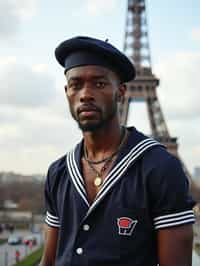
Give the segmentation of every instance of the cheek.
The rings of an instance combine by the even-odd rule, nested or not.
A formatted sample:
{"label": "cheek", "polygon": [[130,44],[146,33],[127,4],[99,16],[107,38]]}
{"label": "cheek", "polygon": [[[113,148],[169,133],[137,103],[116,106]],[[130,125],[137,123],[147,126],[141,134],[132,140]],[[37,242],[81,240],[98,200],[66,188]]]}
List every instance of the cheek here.
{"label": "cheek", "polygon": [[66,96],[68,103],[70,106],[71,108],[73,106],[74,98],[72,97],[67,93],[66,92]]}
{"label": "cheek", "polygon": [[99,102],[99,105],[103,113],[105,113],[106,111],[106,113],[112,110],[114,109],[112,108],[116,108],[113,106],[116,106],[118,101],[118,97],[117,93],[111,93],[113,94],[108,94],[104,97],[101,98]]}
{"label": "cheek", "polygon": [[112,94],[107,95],[107,97],[105,97],[105,102],[107,102],[109,104],[113,104],[117,102],[118,100],[118,93],[117,92],[113,92]]}
{"label": "cheek", "polygon": [[76,94],[72,93],[69,91],[67,91],[66,96],[67,96],[68,102],[74,104],[72,103],[76,102],[76,98],[77,98]]}
{"label": "cheek", "polygon": [[108,105],[106,106],[111,105],[113,104],[113,103],[117,101],[117,97],[118,97],[117,93],[109,93],[108,95],[108,93],[104,95],[100,98],[102,99],[100,100],[103,105]]}
{"label": "cheek", "polygon": [[74,112],[72,113],[76,113],[76,110],[78,106],[78,102],[77,97],[71,95],[67,95],[67,98],[69,106],[71,110],[72,111]]}

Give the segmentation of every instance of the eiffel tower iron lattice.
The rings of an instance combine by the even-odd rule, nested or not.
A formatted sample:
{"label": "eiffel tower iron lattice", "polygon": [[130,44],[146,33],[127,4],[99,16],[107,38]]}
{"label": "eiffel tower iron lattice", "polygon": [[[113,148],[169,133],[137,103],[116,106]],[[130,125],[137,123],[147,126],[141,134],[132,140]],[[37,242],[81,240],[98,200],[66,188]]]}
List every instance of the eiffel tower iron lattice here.
{"label": "eiffel tower iron lattice", "polygon": [[[136,79],[128,83],[127,84],[127,92],[124,100],[120,107],[120,116],[121,124],[125,125],[127,121],[130,104],[132,100],[142,100],[147,103],[148,117],[149,119],[151,132],[153,137],[165,145],[170,152],[180,159],[178,152],[177,138],[170,135],[159,101],[157,94],[157,87],[159,84],[159,80],[152,72],[150,48],[148,34],[148,25],[147,21],[145,0],[128,0],[127,14],[126,19],[126,25],[124,47],[124,51],[134,64],[137,72]],[[186,173],[190,180],[192,193],[197,197],[198,192],[197,192],[188,170],[182,160],[181,161]]]}

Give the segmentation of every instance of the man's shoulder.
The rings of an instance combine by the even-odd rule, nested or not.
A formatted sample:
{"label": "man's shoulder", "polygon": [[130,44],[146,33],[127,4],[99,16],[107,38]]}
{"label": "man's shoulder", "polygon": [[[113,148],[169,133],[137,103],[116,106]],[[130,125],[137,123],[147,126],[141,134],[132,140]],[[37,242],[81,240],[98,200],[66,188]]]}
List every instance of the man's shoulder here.
{"label": "man's shoulder", "polygon": [[58,185],[62,178],[65,174],[66,164],[66,155],[63,155],[63,156],[57,159],[51,163],[48,169],[48,172],[46,177],[46,181],[50,186],[52,188]]}
{"label": "man's shoulder", "polygon": [[146,162],[158,167],[160,165],[168,165],[168,166],[172,164],[177,161],[180,162],[177,156],[176,156],[168,151],[166,147],[161,145],[158,145],[151,149],[145,154],[144,158]]}
{"label": "man's shoulder", "polygon": [[62,177],[66,178],[67,176],[68,169],[67,165],[67,161],[68,153],[69,155],[72,151],[76,151],[80,147],[80,143],[78,143],[74,148],[51,163],[48,169],[48,171],[47,178],[52,180],[52,182],[56,182],[55,180],[59,179],[59,181]]}
{"label": "man's shoulder", "polygon": [[142,159],[142,165],[143,173],[145,173],[145,176],[151,176],[152,180],[156,180],[156,177],[162,178],[166,177],[167,178],[177,178],[177,176],[186,178],[184,168],[179,158],[173,154],[168,151],[167,149],[162,146],[156,146],[147,152],[146,152]]}
{"label": "man's shoulder", "polygon": [[181,162],[177,156],[170,153],[164,145],[155,139],[152,138],[147,136],[134,128],[131,128],[132,132],[132,142],[133,147],[139,146],[138,150],[144,150],[141,154],[142,165],[145,170],[146,173],[153,170],[160,170],[168,168],[175,169],[181,167]]}
{"label": "man's shoulder", "polygon": [[158,140],[148,136],[139,131],[135,128],[130,126],[129,131],[131,132],[130,137],[129,148],[131,148],[135,153],[139,153],[140,154],[139,158],[142,158],[146,163],[155,164],[160,161],[163,161],[168,160],[169,157],[174,157],[167,150],[167,148],[160,142]]}
{"label": "man's shoulder", "polygon": [[62,171],[65,167],[66,163],[66,154],[62,156],[53,161],[50,165],[48,171],[49,173],[54,174],[54,173]]}

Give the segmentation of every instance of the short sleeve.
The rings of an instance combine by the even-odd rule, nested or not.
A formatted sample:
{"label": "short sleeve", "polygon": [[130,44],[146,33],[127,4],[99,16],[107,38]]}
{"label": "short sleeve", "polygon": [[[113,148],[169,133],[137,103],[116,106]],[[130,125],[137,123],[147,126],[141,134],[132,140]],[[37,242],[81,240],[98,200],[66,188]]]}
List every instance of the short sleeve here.
{"label": "short sleeve", "polygon": [[171,155],[167,155],[167,158],[163,159],[158,158],[159,162],[155,168],[152,172],[149,181],[150,197],[151,207],[151,211],[153,218],[154,229],[159,229],[193,223],[195,222],[194,214],[192,209],[195,204],[192,198],[189,194],[189,183],[188,179],[185,174],[181,164],[179,160],[175,157]]}
{"label": "short sleeve", "polygon": [[53,227],[60,227],[59,217],[58,217],[56,209],[55,195],[54,195],[52,186],[52,179],[51,181],[52,173],[51,168],[49,168],[45,183],[45,187],[44,194],[45,201],[46,215],[45,222],[48,226]]}

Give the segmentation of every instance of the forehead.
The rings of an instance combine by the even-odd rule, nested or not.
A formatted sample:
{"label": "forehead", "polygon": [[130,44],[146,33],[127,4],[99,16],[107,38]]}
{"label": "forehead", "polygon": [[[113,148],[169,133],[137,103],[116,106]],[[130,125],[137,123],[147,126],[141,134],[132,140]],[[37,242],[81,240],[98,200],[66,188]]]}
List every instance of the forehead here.
{"label": "forehead", "polygon": [[91,77],[96,78],[100,77],[117,79],[117,74],[114,73],[114,72],[109,69],[105,67],[93,65],[89,65],[85,66],[81,66],[77,67],[71,69],[66,72],[66,76],[67,80],[68,80],[72,78],[84,78]]}

